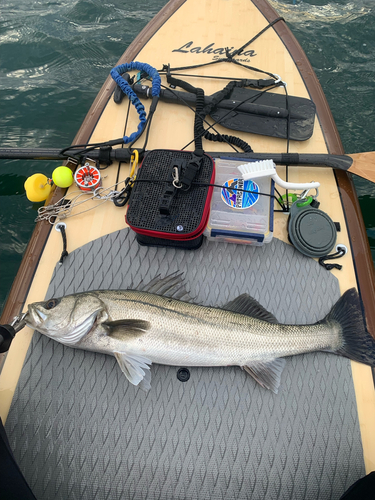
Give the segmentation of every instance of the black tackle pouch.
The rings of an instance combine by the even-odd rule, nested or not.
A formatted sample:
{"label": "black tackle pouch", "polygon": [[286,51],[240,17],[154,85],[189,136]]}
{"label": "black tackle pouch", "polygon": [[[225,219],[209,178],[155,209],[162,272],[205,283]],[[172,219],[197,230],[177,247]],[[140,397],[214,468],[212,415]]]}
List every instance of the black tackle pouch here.
{"label": "black tackle pouch", "polygon": [[189,249],[198,249],[203,242],[203,233],[208,221],[213,188],[210,184],[214,182],[215,170],[214,160],[206,154],[198,155],[194,152],[167,150],[154,150],[147,153],[139,169],[129,201],[126,217],[126,222],[137,235],[137,240],[141,245],[154,246],[162,246]]}

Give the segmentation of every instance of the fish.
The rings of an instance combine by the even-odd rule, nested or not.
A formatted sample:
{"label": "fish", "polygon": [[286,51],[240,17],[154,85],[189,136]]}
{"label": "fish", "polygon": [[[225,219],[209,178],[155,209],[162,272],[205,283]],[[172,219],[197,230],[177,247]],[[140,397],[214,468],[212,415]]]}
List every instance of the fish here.
{"label": "fish", "polygon": [[375,341],[365,328],[359,295],[355,288],[347,290],[341,297],[326,317],[314,324],[306,325],[290,325],[282,324],[258,302],[247,294],[243,294],[221,307],[208,307],[195,303],[187,292],[181,275],[162,278],[157,277],[148,284],[125,290],[101,290],[82,292],[28,305],[25,321],[28,326],[67,346],[113,355],[130,383],[147,391],[151,386],[150,366],[154,363],[166,365],[189,367],[228,366],[239,365],[263,387],[277,393],[281,382],[281,375],[286,362],[285,357],[316,351],[331,352],[375,367]]}

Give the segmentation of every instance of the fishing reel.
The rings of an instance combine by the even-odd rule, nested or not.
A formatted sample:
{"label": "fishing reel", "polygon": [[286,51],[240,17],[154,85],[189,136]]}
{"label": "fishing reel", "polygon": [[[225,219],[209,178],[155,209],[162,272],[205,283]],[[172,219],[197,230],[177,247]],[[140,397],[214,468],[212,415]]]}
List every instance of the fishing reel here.
{"label": "fishing reel", "polygon": [[77,169],[74,175],[74,179],[77,186],[81,191],[88,193],[94,192],[98,187],[101,187],[102,183],[100,172],[96,166],[94,161],[87,158],[84,164]]}

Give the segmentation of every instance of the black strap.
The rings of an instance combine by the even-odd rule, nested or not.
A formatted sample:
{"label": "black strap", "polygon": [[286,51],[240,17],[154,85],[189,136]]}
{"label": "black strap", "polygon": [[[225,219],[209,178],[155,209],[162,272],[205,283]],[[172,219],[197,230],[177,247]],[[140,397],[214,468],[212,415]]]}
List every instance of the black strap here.
{"label": "black strap", "polygon": [[342,269],[342,265],[329,263],[325,263],[326,260],[332,260],[337,259],[342,257],[346,254],[346,250],[345,249],[341,247],[337,247],[337,252],[333,254],[325,256],[319,258],[319,264],[327,270],[337,269],[340,270]]}
{"label": "black strap", "polygon": [[180,180],[182,187],[183,191],[189,190],[191,186],[193,181],[196,177],[201,168],[202,163],[203,159],[203,149],[200,153],[197,149],[192,155],[186,167],[182,172]]}
{"label": "black strap", "polygon": [[199,156],[203,156],[203,149],[202,138],[204,135],[203,119],[204,119],[206,115],[203,116],[204,112],[204,90],[200,88],[196,88],[196,110],[194,124],[194,131],[195,153]]}
{"label": "black strap", "polygon": [[177,189],[171,184],[168,184],[164,191],[163,195],[161,199],[159,209],[159,213],[164,216],[166,216],[170,215],[171,210],[171,206],[174,198],[177,193]]}
{"label": "black strap", "polygon": [[67,248],[67,238],[65,228],[65,224],[61,223],[59,224],[57,224],[56,228],[59,230],[62,236],[63,242],[63,249],[59,262],[60,265],[62,265],[64,260],[68,255]]}
{"label": "black strap", "polygon": [[[194,134],[195,150],[185,168],[180,168],[178,173],[181,173],[180,180],[184,191],[189,190],[194,179],[200,170],[204,153],[202,141],[202,137],[205,131],[203,125],[203,120],[202,115],[204,111],[204,93],[203,89],[195,87],[184,81],[173,77],[170,72],[170,68],[168,66],[167,77],[167,81],[170,85],[182,87],[185,91],[196,94],[196,109],[194,125]],[[177,189],[171,187],[167,187],[161,203],[161,213],[168,211],[173,198],[177,193]]]}

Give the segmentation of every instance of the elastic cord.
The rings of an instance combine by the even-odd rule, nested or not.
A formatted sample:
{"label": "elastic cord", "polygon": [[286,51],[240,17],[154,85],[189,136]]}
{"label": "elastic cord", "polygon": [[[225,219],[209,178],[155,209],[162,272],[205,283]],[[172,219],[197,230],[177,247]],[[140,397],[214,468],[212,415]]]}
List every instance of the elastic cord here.
{"label": "elastic cord", "polygon": [[131,102],[135,107],[139,115],[140,121],[136,132],[133,132],[129,137],[124,135],[123,140],[125,144],[129,143],[134,143],[136,139],[140,136],[144,129],[147,121],[145,108],[127,81],[120,75],[134,69],[147,73],[152,79],[152,96],[157,97],[160,95],[161,79],[156,69],[145,63],[135,61],[133,62],[119,65],[112,69],[110,73],[113,79],[121,89],[128,97]]}

